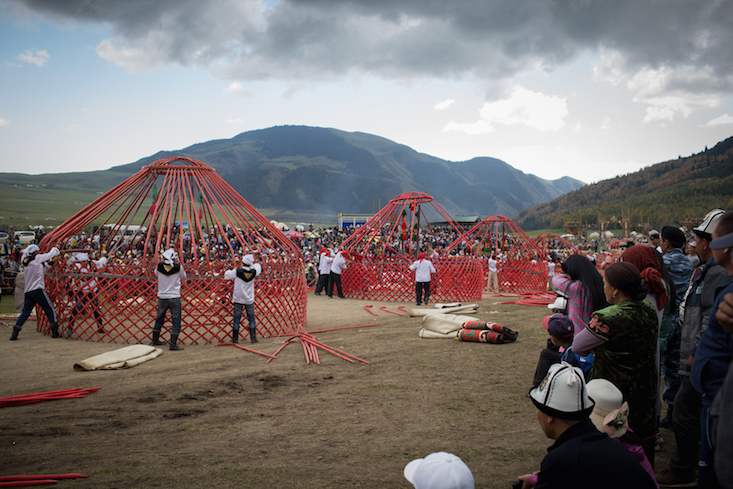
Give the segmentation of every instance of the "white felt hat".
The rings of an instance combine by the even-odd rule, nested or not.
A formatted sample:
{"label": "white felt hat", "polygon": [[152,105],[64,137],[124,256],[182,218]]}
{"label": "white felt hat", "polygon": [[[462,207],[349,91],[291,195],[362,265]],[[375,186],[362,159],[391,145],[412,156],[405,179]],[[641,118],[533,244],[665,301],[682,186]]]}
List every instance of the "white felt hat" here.
{"label": "white felt hat", "polygon": [[628,418],[629,410],[628,403],[623,401],[623,393],[611,382],[605,379],[594,379],[587,383],[588,395],[595,401],[595,406],[590,416],[591,421],[593,422],[597,429],[606,433],[613,438],[617,438],[623,436],[626,432],[628,428]]}
{"label": "white felt hat", "polygon": [[403,472],[406,479],[417,489],[474,489],[474,478],[468,466],[457,456],[446,452],[435,452],[423,458],[413,460],[406,465]]}
{"label": "white felt hat", "polygon": [[546,376],[540,385],[530,390],[528,395],[539,410],[548,415],[564,419],[581,419],[589,416],[594,406],[593,401],[589,398],[584,377],[582,370],[565,362],[561,362],[551,366]]}

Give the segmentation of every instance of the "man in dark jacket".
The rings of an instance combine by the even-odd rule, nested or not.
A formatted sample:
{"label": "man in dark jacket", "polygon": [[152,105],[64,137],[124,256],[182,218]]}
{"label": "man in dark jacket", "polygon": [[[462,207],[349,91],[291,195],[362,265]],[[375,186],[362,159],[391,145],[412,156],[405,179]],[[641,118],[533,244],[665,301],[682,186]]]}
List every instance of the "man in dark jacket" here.
{"label": "man in dark jacket", "polygon": [[703,334],[695,354],[690,378],[692,385],[702,396],[700,419],[701,419],[701,431],[698,478],[698,488],[713,488],[720,487],[713,467],[714,453],[713,441],[711,438],[710,407],[721,386],[733,359],[733,335],[722,327],[715,315],[719,303],[727,294],[733,292],[733,284],[731,280],[733,273],[733,260],[731,256],[733,249],[733,211],[728,211],[720,217],[713,233],[713,240],[710,244],[717,264],[725,267],[729,275],[728,279],[718,288],[716,301],[713,306],[708,323],[708,327]]}
{"label": "man in dark jacket", "polygon": [[694,228],[696,249],[701,265],[693,271],[693,275],[679,310],[681,330],[679,374],[682,380],[681,385],[674,400],[673,427],[676,443],[675,451],[669,463],[669,468],[660,474],[658,481],[662,486],[678,486],[683,483],[695,483],[699,449],[701,396],[691,385],[689,376],[696,349],[702,335],[708,325],[708,320],[715,298],[715,290],[728,278],[728,273],[724,267],[716,264],[710,244],[712,240],[712,232],[724,210],[716,209],[709,213],[698,227]]}
{"label": "man in dark jacket", "polygon": [[656,488],[655,482],[632,454],[619,442],[598,431],[589,418],[595,404],[588,396],[582,370],[563,362],[551,366],[546,377],[539,386],[530,390],[528,395],[537,408],[537,419],[543,431],[548,438],[556,440],[543,460],[539,472],[520,476],[524,489],[533,487],[565,489],[582,488]]}

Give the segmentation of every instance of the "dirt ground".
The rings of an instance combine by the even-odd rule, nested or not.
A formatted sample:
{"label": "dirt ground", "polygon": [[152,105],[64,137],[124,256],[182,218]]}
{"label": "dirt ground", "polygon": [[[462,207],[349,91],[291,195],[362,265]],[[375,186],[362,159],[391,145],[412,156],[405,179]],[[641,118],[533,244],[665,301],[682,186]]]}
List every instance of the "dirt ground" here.
{"label": "dirt ground", "polygon": [[[17,342],[9,342],[12,320],[0,329],[0,397],[71,388],[102,387],[84,398],[44,402],[0,409],[0,475],[71,473],[85,473],[89,479],[59,481],[56,487],[93,488],[410,488],[401,471],[410,460],[441,450],[458,454],[473,471],[477,488],[509,488],[517,476],[537,469],[551,441],[545,438],[536,421],[534,406],[525,396],[532,381],[538,355],[548,335],[540,323],[547,308],[496,303],[514,299],[483,296],[476,318],[494,321],[520,331],[516,344],[496,345],[418,338],[421,318],[409,318],[379,310],[380,305],[397,312],[397,306],[416,307],[409,304],[373,303],[377,318],[363,309],[367,302],[309,295],[308,330],[379,323],[378,326],[317,333],[319,341],[371,362],[354,364],[319,350],[321,365],[307,364],[301,346],[291,343],[273,360],[232,347],[188,346],[181,352],[166,351],[158,358],[127,370],[80,372],[72,370],[74,362],[125,346],[51,338],[37,333],[34,321],[27,322]],[[284,338],[262,338],[256,349],[271,354],[284,343]],[[669,440],[657,457],[657,470],[664,468],[674,444],[671,433],[664,431]]]}

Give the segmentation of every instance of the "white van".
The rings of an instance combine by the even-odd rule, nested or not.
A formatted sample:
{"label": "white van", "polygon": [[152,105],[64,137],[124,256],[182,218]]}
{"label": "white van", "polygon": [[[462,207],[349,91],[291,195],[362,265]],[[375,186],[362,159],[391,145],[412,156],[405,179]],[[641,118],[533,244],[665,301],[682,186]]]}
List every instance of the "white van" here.
{"label": "white van", "polygon": [[21,245],[28,245],[34,242],[36,238],[35,232],[31,231],[14,231],[14,238],[16,242],[19,240]]}
{"label": "white van", "polygon": [[108,235],[114,233],[117,235],[110,241],[115,242],[122,241],[128,243],[134,240],[134,245],[138,242],[146,231],[146,227],[137,225],[123,225],[107,224],[102,227],[103,230],[100,234],[101,238],[106,240]]}

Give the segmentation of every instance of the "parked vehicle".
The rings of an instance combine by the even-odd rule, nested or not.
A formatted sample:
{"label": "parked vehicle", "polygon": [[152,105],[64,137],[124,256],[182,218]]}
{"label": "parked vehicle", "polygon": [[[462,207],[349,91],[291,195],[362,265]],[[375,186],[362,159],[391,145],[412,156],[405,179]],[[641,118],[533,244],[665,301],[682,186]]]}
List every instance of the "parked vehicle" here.
{"label": "parked vehicle", "polygon": [[35,232],[31,231],[15,231],[14,236],[15,240],[20,242],[21,245],[26,246],[34,242],[36,238]]}

